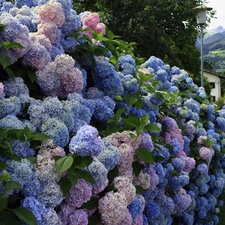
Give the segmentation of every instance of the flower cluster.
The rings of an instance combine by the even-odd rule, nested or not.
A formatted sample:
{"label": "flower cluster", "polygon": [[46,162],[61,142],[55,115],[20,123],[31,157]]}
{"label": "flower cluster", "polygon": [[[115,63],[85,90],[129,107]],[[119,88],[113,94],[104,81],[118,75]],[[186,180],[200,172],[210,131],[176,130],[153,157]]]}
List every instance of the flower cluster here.
{"label": "flower cluster", "polygon": [[[219,224],[218,212],[223,203],[221,196],[225,185],[225,157],[221,150],[225,147],[225,109],[218,110],[208,101],[204,88],[197,86],[187,72],[175,66],[171,67],[153,55],[142,64],[139,71],[150,77],[140,88],[142,74],[137,74],[135,58],[129,54],[119,57],[117,65],[113,65],[107,56],[94,56],[96,64],[78,63],[73,54],[79,44],[86,41],[82,38],[84,33],[93,38],[93,31],[105,33],[105,27],[97,13],[84,12],[77,16],[70,0],[43,1],[39,0],[16,0],[15,4],[0,0],[0,24],[5,25],[0,37],[0,42],[11,41],[19,43],[24,47],[8,49],[5,54],[14,62],[20,62],[23,74],[30,65],[35,71],[35,87],[42,98],[35,97],[33,86],[26,84],[26,74],[13,78],[4,78],[0,83],[0,128],[8,130],[29,128],[32,134],[37,131],[50,137],[34,150],[29,134],[25,141],[2,135],[0,141],[2,147],[10,145],[10,150],[15,158],[10,158],[6,155],[0,156],[0,161],[6,168],[0,172],[0,191],[5,196],[18,195],[21,199],[20,204],[33,213],[39,225],[57,224],[62,225],[87,225],[94,217],[100,225],[117,225],[121,224],[134,225],[183,224],[187,225],[202,224]],[[106,129],[116,117],[120,129],[126,129],[107,134]],[[7,191],[6,181],[16,181],[22,188],[13,188]],[[141,105],[128,103],[126,96],[134,96],[139,98]],[[168,104],[167,98],[170,94],[179,95],[174,104]],[[131,130],[124,121],[130,122],[137,130]],[[72,31],[80,32],[79,38],[71,36]],[[151,131],[151,126],[159,128],[157,132]],[[131,114],[136,121],[128,121]],[[189,95],[179,96],[180,91]],[[115,114],[124,109],[124,114]],[[57,169],[62,169],[63,173],[59,174]]]}

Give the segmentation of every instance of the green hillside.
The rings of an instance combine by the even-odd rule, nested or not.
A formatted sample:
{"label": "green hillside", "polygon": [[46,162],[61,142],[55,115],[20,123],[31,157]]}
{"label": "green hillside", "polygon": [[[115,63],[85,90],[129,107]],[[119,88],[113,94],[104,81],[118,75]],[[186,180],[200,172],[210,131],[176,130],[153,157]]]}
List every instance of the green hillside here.
{"label": "green hillside", "polygon": [[204,61],[207,62],[212,62],[213,64],[213,72],[220,74],[224,74],[225,72],[225,32],[220,32],[222,33],[214,33],[206,35],[206,38],[204,38],[203,43],[203,51]]}

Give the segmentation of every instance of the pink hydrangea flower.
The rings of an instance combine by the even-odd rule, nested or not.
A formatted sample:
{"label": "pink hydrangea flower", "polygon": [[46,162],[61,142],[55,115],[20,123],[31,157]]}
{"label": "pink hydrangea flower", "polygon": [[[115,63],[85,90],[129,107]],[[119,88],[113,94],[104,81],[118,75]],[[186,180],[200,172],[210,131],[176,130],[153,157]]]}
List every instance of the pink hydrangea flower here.
{"label": "pink hydrangea flower", "polygon": [[55,168],[55,161],[51,153],[46,150],[43,149],[38,152],[36,161],[35,165],[35,169],[37,176],[39,180],[44,182],[47,181],[55,181],[59,179],[58,173],[57,172]]}
{"label": "pink hydrangea flower", "polygon": [[37,42],[42,45],[50,52],[52,48],[52,45],[49,39],[43,34],[34,33],[30,33],[30,38],[32,42]]}
{"label": "pink hydrangea flower", "polygon": [[132,223],[132,218],[130,213],[128,209],[127,208],[125,215],[125,216],[121,223],[119,224],[124,225],[131,225]]}
{"label": "pink hydrangea flower", "polygon": [[121,154],[120,160],[119,161],[118,166],[125,169],[130,167],[130,165],[131,167],[134,160],[134,152],[131,146],[124,143],[125,144],[121,144],[118,148],[118,149]]}
{"label": "pink hydrangea flower", "polygon": [[127,201],[125,196],[124,193],[117,192],[115,193],[112,191],[107,193],[99,200],[98,205],[99,212],[101,216],[102,222],[105,225],[120,225],[121,223],[124,219],[126,215],[127,211]]}
{"label": "pink hydrangea flower", "polygon": [[196,166],[196,162],[194,158],[189,157],[185,156],[187,157],[184,157],[185,161],[185,165],[183,169],[183,171],[190,173],[195,167]]}
{"label": "pink hydrangea flower", "polygon": [[136,194],[136,190],[135,186],[134,186],[129,178],[124,176],[117,176],[119,177],[115,177],[113,183],[115,187],[116,188],[117,188],[119,193],[123,193],[125,196],[128,204],[130,204],[135,198]]}
{"label": "pink hydrangea flower", "polygon": [[55,23],[58,27],[60,27],[64,24],[65,20],[65,16],[62,5],[58,2],[53,2],[49,3],[42,5],[38,8],[39,22],[43,23],[44,22],[51,22]]}
{"label": "pink hydrangea flower", "polygon": [[[104,23],[100,23],[100,19],[98,13],[94,13],[86,12],[81,17],[81,21],[83,26],[82,27],[85,31],[82,32],[85,34],[91,38],[92,38],[92,35],[93,31],[97,31],[95,32],[99,33],[101,32],[104,36],[106,32],[106,30],[105,32],[106,27]],[[87,28],[90,28],[90,30],[87,30]]]}
{"label": "pink hydrangea flower", "polygon": [[65,54],[60,54],[62,55],[57,55],[54,61],[55,62],[49,62],[42,70],[38,70],[36,73],[37,78],[37,82],[44,93],[49,96],[58,96],[63,98],[67,97],[69,93],[78,92],[82,91],[83,85],[83,78],[82,73],[78,68],[74,67],[75,63],[74,59],[70,56]]}
{"label": "pink hydrangea flower", "polygon": [[203,141],[203,140],[207,140],[208,139],[207,136],[199,136],[197,140],[197,143],[200,144],[204,144]]}
{"label": "pink hydrangea flower", "polygon": [[142,225],[143,223],[143,214],[142,213],[140,214],[133,220],[132,225]]}
{"label": "pink hydrangea flower", "polygon": [[89,14],[85,14],[85,15],[81,17],[81,21],[83,25],[89,27],[93,30],[95,30],[95,29],[97,25],[100,21],[98,13],[91,13]]}
{"label": "pink hydrangea flower", "polygon": [[124,131],[122,132],[116,132],[108,136],[107,135],[107,139],[111,142],[111,144],[117,147],[124,143],[130,145],[134,150],[138,148],[139,148],[141,142],[141,138],[139,137],[134,139],[133,137],[132,139],[130,135],[135,135],[136,137],[136,132],[130,131]]}
{"label": "pink hydrangea flower", "polygon": [[37,29],[38,30],[37,33],[39,35],[44,35],[50,40],[51,44],[58,43],[60,42],[62,33],[61,32],[61,31],[55,23],[51,22],[41,22],[43,23],[39,23]]}
{"label": "pink hydrangea flower", "polygon": [[98,23],[95,29],[96,32],[98,33],[102,33],[104,36],[106,33],[106,27],[104,23]]}
{"label": "pink hydrangea flower", "polygon": [[210,162],[214,154],[214,150],[212,148],[202,147],[199,149],[199,154],[202,159],[207,161]]}

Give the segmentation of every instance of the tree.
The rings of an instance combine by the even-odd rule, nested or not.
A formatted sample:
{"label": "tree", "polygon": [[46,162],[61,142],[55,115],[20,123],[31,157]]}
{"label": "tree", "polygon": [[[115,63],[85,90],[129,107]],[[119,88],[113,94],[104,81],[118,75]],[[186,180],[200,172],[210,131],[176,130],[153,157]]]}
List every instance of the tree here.
{"label": "tree", "polygon": [[138,44],[134,49],[134,55],[147,58],[153,55],[161,59],[172,66],[177,66],[188,71],[193,78],[200,77],[200,53],[196,46],[196,40],[200,32],[196,20],[196,13],[193,9],[204,1],[202,0],[186,0],[182,1],[176,0],[116,0],[112,1],[108,0],[88,0],[77,3],[74,3],[75,9],[81,12],[85,10],[92,11],[96,11],[100,12],[102,20],[113,33],[120,36],[124,40],[128,42],[135,42]]}

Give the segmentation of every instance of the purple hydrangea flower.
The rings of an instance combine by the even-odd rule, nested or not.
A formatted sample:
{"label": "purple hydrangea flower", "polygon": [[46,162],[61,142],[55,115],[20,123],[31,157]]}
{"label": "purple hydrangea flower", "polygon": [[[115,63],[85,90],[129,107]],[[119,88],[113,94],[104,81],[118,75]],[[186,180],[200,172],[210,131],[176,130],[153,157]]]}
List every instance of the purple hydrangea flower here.
{"label": "purple hydrangea flower", "polygon": [[83,179],[79,179],[76,185],[72,187],[70,191],[67,195],[65,199],[66,204],[70,205],[70,207],[74,207],[79,208],[81,207],[83,203],[85,203],[90,200],[90,199],[92,195],[92,185],[84,180]]}

